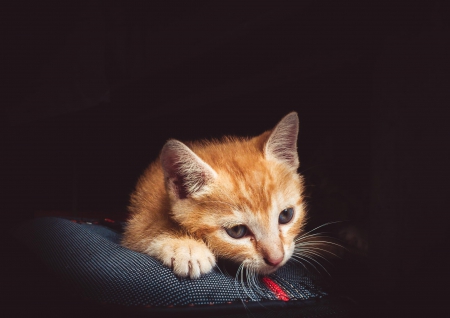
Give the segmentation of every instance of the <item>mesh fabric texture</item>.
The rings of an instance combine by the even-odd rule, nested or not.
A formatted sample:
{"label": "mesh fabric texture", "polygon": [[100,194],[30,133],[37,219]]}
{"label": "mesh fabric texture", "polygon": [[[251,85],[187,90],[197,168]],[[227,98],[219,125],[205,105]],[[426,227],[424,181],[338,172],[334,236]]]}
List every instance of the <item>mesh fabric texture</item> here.
{"label": "mesh fabric texture", "polygon": [[[249,303],[278,299],[260,280],[258,289],[249,287],[245,282],[243,283],[215,268],[209,273],[195,280],[175,276],[171,270],[152,257],[125,248],[119,245],[121,234],[105,226],[87,223],[81,224],[63,218],[45,217],[28,222],[15,230],[14,236],[18,238],[36,254],[43,263],[59,276],[66,283],[78,289],[84,297],[93,301],[114,305],[158,307],[196,305],[226,304],[232,302],[245,302]],[[291,300],[308,300],[321,298],[327,294],[317,286],[315,279],[298,264],[292,261],[268,277],[279,285]]]}

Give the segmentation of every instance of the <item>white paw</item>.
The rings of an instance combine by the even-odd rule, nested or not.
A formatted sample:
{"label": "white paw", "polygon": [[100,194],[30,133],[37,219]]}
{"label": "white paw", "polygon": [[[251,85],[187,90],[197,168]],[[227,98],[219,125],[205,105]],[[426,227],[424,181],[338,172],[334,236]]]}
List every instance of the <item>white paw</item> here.
{"label": "white paw", "polygon": [[157,257],[165,265],[171,268],[176,275],[183,277],[189,277],[192,279],[198,278],[202,275],[210,272],[215,265],[215,257],[205,244],[205,243],[188,238],[170,238],[167,237],[154,241],[148,249],[148,254]]}

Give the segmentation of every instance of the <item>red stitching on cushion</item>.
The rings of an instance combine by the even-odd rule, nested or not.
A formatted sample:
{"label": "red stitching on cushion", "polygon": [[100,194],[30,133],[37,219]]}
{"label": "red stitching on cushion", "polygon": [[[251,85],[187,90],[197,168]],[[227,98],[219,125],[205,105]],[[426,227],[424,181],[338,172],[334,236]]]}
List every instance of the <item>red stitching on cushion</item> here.
{"label": "red stitching on cushion", "polygon": [[284,301],[288,301],[290,300],[288,296],[282,289],[279,285],[269,278],[267,277],[263,277],[262,280],[266,285],[275,295],[278,299]]}

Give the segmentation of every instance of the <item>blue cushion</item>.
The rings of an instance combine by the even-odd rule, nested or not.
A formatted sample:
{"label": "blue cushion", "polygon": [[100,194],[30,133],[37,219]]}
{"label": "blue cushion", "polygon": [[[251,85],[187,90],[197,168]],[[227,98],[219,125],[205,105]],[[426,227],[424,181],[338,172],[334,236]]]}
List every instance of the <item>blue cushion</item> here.
{"label": "blue cushion", "polygon": [[[259,303],[263,301],[279,300],[281,296],[261,280],[258,284],[260,289],[252,291],[247,285],[243,286],[232,277],[216,268],[210,273],[195,280],[175,276],[171,270],[152,257],[125,248],[120,245],[121,234],[111,228],[91,222],[77,222],[64,218],[44,217],[27,222],[14,231],[14,236],[19,239],[34,252],[45,265],[66,283],[78,290],[86,298],[92,301],[114,305],[148,307],[167,307],[228,304],[233,303]],[[267,277],[288,296],[289,302],[322,298],[327,295],[315,282],[314,278],[295,262],[290,261],[278,271]]]}

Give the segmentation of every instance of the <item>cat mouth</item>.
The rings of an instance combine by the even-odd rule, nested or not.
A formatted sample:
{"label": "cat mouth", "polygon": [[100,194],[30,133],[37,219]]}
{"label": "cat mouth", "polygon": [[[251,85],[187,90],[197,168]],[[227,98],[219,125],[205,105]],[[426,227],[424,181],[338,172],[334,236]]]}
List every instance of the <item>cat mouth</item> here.
{"label": "cat mouth", "polygon": [[227,259],[219,259],[217,262],[217,266],[220,271],[233,277],[236,277],[237,274],[246,276],[246,272],[249,271],[259,276],[269,275],[275,272],[280,268],[283,267],[286,262],[285,260],[274,266],[269,265],[265,264],[261,266],[255,266],[250,262],[245,261],[240,263]]}
{"label": "cat mouth", "polygon": [[261,269],[259,272],[260,275],[267,275],[271,274],[275,272],[284,265],[284,262],[281,262],[281,263],[275,266],[270,266],[270,265]]}

